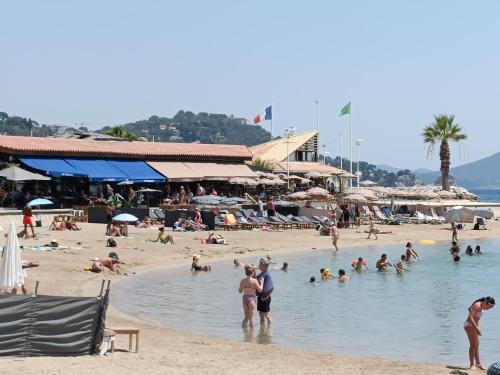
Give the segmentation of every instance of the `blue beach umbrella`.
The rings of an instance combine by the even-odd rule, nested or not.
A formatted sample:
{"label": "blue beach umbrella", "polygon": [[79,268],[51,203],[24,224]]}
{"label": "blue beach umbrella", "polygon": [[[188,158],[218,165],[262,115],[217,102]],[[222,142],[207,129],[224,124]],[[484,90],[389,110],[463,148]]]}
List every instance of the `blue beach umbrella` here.
{"label": "blue beach umbrella", "polygon": [[121,214],[120,214],[112,218],[113,221],[126,222],[135,222],[139,221],[139,219],[133,215],[125,213]]}
{"label": "blue beach umbrella", "polygon": [[54,204],[53,202],[47,199],[43,198],[37,198],[27,203],[28,206],[37,206],[50,205]]}

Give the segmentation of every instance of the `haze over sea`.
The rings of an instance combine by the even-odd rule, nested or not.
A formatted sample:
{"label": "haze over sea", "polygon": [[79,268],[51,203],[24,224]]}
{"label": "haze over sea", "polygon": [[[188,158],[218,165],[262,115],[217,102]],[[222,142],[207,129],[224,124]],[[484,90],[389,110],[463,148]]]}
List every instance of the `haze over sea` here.
{"label": "haze over sea", "polygon": [[469,189],[469,191],[479,196],[481,202],[500,202],[500,189],[498,188],[494,188],[490,189]]}

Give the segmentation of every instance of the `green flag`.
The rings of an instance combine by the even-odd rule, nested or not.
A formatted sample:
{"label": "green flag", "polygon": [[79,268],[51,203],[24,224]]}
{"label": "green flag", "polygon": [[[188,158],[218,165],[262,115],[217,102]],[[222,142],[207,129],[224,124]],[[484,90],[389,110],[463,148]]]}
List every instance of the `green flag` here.
{"label": "green flag", "polygon": [[349,114],[351,114],[351,102],[350,102],[347,104],[341,109],[340,114],[339,116],[343,116]]}

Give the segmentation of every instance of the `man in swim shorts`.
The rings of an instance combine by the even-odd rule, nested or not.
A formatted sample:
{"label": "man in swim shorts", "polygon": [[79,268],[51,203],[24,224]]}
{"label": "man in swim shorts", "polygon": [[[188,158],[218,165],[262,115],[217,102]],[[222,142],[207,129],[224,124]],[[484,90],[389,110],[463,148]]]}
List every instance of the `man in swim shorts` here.
{"label": "man in swim shorts", "polygon": [[263,279],[263,287],[262,292],[257,292],[257,311],[259,312],[260,320],[261,325],[270,325],[272,321],[271,312],[270,314],[271,295],[274,289],[271,275],[268,269],[271,262],[270,260],[265,258],[261,258],[259,262],[259,269],[261,272],[257,277],[258,280]]}

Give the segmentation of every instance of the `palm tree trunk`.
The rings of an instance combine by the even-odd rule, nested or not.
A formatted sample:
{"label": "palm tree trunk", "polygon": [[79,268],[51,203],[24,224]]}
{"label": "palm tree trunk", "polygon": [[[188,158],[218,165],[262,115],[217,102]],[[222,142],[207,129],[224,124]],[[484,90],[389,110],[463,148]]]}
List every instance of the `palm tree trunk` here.
{"label": "palm tree trunk", "polygon": [[441,164],[440,169],[442,177],[442,189],[446,191],[450,191],[449,176],[450,156],[450,152],[449,145],[447,140],[442,140],[440,147],[440,158]]}

